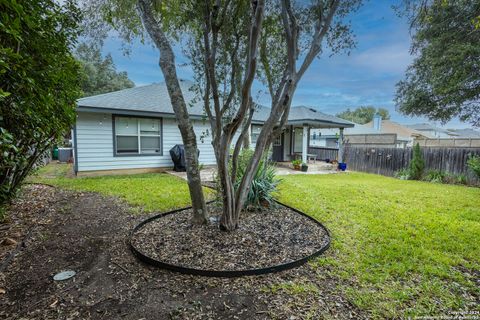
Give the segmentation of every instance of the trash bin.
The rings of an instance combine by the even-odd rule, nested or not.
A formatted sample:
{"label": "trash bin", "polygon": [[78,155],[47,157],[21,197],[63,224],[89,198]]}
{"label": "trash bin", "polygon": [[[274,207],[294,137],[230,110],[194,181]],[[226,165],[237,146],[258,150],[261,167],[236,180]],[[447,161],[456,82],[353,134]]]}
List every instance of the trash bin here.
{"label": "trash bin", "polygon": [[58,160],[61,162],[68,162],[72,156],[72,148],[58,148]]}
{"label": "trash bin", "polygon": [[52,152],[52,158],[53,160],[57,160],[58,158],[58,147],[54,147],[53,151]]}
{"label": "trash bin", "polygon": [[[185,150],[184,145],[177,144],[169,150],[172,160],[173,164],[174,162],[174,166],[173,170],[179,172],[184,171],[182,172],[186,171]],[[197,155],[199,155],[199,150],[197,150]]]}

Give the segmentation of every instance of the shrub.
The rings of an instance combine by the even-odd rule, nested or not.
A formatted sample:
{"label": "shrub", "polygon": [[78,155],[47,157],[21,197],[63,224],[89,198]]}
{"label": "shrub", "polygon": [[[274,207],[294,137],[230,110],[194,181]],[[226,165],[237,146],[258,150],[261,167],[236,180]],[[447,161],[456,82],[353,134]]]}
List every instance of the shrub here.
{"label": "shrub", "polygon": [[468,182],[466,175],[462,174],[457,174],[459,175],[453,175],[452,177],[454,182],[452,183],[466,185]]}
{"label": "shrub", "polygon": [[478,178],[480,178],[480,156],[478,155],[469,155],[467,162],[468,167],[473,171]]}
{"label": "shrub", "polygon": [[397,171],[394,176],[399,179],[404,180],[409,180],[410,178],[410,173],[408,168],[404,168]]}
{"label": "shrub", "polygon": [[425,176],[424,179],[426,181],[438,183],[441,183],[446,182],[446,178],[449,176],[446,173],[440,170],[429,170]]}
{"label": "shrub", "polygon": [[79,95],[78,64],[69,51],[75,43],[78,32],[79,12],[70,1],[61,6],[54,1],[40,0],[42,1],[1,1],[2,18],[0,32],[0,153],[0,206],[4,205],[13,197],[25,178],[41,161],[44,154],[69,131],[75,119],[75,102]]}
{"label": "shrub", "polygon": [[[260,209],[271,206],[275,204],[273,194],[277,189],[278,184],[280,181],[276,176],[275,167],[271,161],[270,162],[265,156],[260,163],[256,173],[254,177],[246,200],[245,207],[250,210],[255,209]],[[253,155],[254,150],[243,149],[238,158],[238,166],[236,176],[236,182],[235,187],[238,187],[243,176],[248,163]]]}
{"label": "shrub", "polygon": [[414,146],[413,151],[413,156],[409,166],[409,171],[410,179],[415,180],[420,180],[422,177],[424,172],[425,164],[421,150],[419,145],[418,143]]}

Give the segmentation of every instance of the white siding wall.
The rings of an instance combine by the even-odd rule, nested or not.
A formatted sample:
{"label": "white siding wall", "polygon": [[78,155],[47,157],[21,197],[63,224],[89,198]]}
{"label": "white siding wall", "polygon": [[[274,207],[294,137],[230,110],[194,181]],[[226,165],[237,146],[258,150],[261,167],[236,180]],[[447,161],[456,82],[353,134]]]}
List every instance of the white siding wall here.
{"label": "white siding wall", "polygon": [[[78,114],[76,128],[78,163],[78,171],[110,170],[119,169],[152,168],[173,166],[170,156],[169,151],[175,144],[182,144],[181,136],[175,120],[171,119],[163,118],[162,142],[163,144],[163,155],[159,156],[128,156],[114,157],[113,151],[112,115],[103,113],[88,113],[80,112]],[[215,164],[215,158],[210,135],[200,142],[200,137],[210,126],[202,121],[194,121],[194,127],[198,140],[198,147],[200,151],[200,163],[210,165]]]}

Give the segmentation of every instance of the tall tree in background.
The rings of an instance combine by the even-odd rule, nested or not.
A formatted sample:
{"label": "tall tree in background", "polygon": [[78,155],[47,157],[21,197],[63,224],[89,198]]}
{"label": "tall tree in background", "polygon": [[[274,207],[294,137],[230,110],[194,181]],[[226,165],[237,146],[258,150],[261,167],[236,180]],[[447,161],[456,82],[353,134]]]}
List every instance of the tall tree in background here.
{"label": "tall tree in background", "polygon": [[0,195],[0,207],[12,197],[22,182],[52,145],[70,129],[75,117],[75,101],[80,96],[78,65],[71,53],[77,36],[79,12],[71,1],[65,1],[62,6],[51,0],[21,1],[0,0],[1,23],[0,34]]}
{"label": "tall tree in background", "polygon": [[75,50],[75,57],[81,62],[81,85],[83,93],[83,96],[90,96],[134,87],[135,84],[128,77],[127,72],[117,72],[112,58],[110,54],[107,55],[103,58],[99,47],[92,44],[89,45],[82,42]]}
{"label": "tall tree in background", "polygon": [[403,6],[398,8],[399,12],[409,18],[413,35],[411,51],[416,57],[412,65],[408,68],[405,79],[397,84],[396,102],[399,110],[405,114],[415,116],[426,116],[430,119],[446,122],[456,117],[475,126],[480,126],[480,1],[468,0],[404,0]]}
{"label": "tall tree in background", "polygon": [[374,115],[378,113],[384,121],[390,119],[390,115],[388,110],[384,108],[380,108],[376,109],[375,107],[371,106],[363,106],[357,108],[353,110],[348,109],[340,113],[337,113],[336,116],[340,118],[360,124],[365,124],[373,120]]}

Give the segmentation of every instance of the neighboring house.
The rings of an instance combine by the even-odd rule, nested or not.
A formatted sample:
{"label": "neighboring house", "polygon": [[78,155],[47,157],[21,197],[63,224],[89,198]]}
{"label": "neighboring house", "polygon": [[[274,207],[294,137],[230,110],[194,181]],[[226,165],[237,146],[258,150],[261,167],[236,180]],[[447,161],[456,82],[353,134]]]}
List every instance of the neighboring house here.
{"label": "neighboring house", "polygon": [[[413,145],[414,140],[420,137],[424,137],[423,133],[412,129],[389,120],[382,120],[380,116],[376,115],[372,121],[364,125],[357,124],[352,128],[344,129],[344,139],[349,145],[361,147],[382,147],[403,148],[408,147]],[[338,147],[339,137],[339,130],[314,130],[315,137],[311,137],[311,146],[318,147],[334,148]]]}
{"label": "neighboring house", "polygon": [[379,132],[383,134],[392,134],[396,135],[395,141],[396,147],[400,148],[409,147],[413,146],[415,139],[422,138],[426,137],[424,133],[400,124],[390,120],[382,120],[380,116],[376,115],[373,120],[365,125],[365,126],[373,128]]}
{"label": "neighboring house", "polygon": [[476,130],[472,129],[448,129],[449,132],[456,137],[461,138],[472,138],[472,139],[476,138],[480,138],[480,132]]}
{"label": "neighboring house", "polygon": [[[338,148],[339,144],[339,129],[317,129],[312,131],[310,139],[310,146],[315,147],[334,148]],[[349,139],[352,135],[359,136],[372,135],[376,135],[379,133],[375,129],[359,124],[355,123],[355,126],[352,128],[345,128],[344,132],[345,140],[349,143]]]}
{"label": "neighboring house", "polygon": [[427,123],[420,123],[418,124],[406,125],[406,127],[413,129],[420,132],[425,136],[428,138],[452,138],[456,136],[457,136],[457,134],[448,130],[434,126],[434,125]]}
{"label": "neighboring house", "polygon": [[[127,172],[143,172],[154,171],[173,166],[169,151],[175,144],[182,144],[182,140],[168,94],[166,86],[162,83],[133,88],[79,99],[77,103],[77,120],[74,129],[74,146],[75,172],[81,174],[96,173],[114,170],[130,170]],[[299,154],[306,163],[308,139],[311,128],[343,128],[354,127],[351,122],[322,113],[312,108],[300,106],[291,108],[286,130],[274,141],[272,148],[272,159],[276,161],[287,161]],[[214,151],[211,143],[210,126],[206,119],[201,99],[195,99],[194,93],[189,90],[192,84],[188,81],[181,81],[181,86],[197,136],[200,153],[199,162],[206,165],[215,165]],[[259,133],[259,129],[270,113],[270,109],[259,105],[252,120],[252,143],[254,144]]]}

